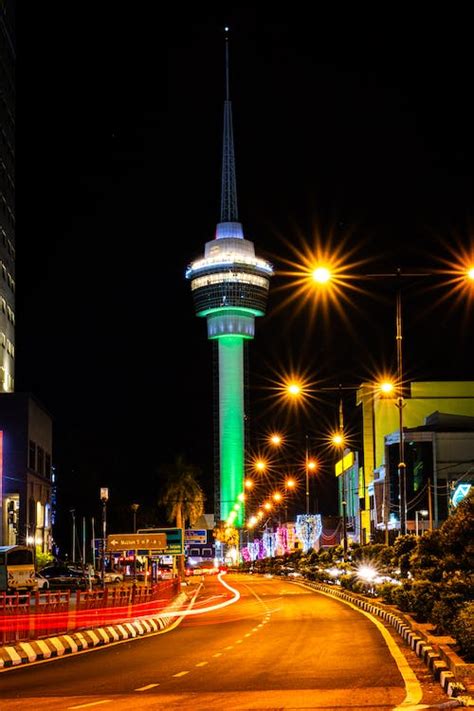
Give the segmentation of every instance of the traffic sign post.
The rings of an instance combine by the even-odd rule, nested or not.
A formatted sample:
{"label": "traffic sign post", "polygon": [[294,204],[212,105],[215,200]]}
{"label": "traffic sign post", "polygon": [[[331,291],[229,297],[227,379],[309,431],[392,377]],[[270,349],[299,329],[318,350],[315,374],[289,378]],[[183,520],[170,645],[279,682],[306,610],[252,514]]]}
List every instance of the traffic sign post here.
{"label": "traffic sign post", "polygon": [[115,534],[107,536],[107,550],[110,551],[138,550],[142,549],[147,550],[161,550],[166,548],[167,542],[165,534]]}
{"label": "traffic sign post", "polygon": [[120,551],[131,550],[138,551],[143,550],[145,553],[152,552],[159,555],[170,555],[175,556],[184,554],[182,529],[176,528],[166,528],[162,529],[139,529],[136,534],[116,534],[107,536],[107,551]]}

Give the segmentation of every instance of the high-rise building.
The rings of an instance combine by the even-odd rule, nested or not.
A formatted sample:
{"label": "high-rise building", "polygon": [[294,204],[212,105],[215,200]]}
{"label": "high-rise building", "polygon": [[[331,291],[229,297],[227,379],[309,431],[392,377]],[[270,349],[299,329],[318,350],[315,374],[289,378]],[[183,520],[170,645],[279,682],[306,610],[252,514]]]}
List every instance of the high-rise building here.
{"label": "high-rise building", "polygon": [[12,392],[14,388],[15,335],[15,76],[14,17],[12,11],[12,3],[2,2],[0,6],[0,392]]}
{"label": "high-rise building", "polygon": [[245,457],[244,398],[245,381],[244,342],[254,338],[255,317],[264,315],[268,296],[269,282],[274,270],[269,262],[256,256],[253,242],[246,239],[238,215],[231,103],[229,91],[229,66],[228,37],[226,34],[225,55],[226,80],[225,85],[223,158],[222,169],[221,217],[213,240],[206,243],[204,255],[193,262],[186,271],[186,277],[190,279],[196,314],[207,319],[208,338],[217,342],[218,354],[218,427],[219,473],[218,499],[215,503],[216,518],[237,526],[243,525],[245,507],[243,502]]}

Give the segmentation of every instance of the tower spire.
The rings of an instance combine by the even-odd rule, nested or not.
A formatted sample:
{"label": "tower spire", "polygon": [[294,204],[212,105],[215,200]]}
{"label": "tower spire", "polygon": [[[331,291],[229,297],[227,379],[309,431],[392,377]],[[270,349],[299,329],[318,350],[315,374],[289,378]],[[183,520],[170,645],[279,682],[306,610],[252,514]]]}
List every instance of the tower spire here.
{"label": "tower spire", "polygon": [[222,166],[221,209],[221,223],[228,222],[238,222],[238,214],[234,150],[232,116],[232,108],[230,99],[229,76],[229,28],[225,27],[225,66],[226,88],[224,107],[223,155]]}

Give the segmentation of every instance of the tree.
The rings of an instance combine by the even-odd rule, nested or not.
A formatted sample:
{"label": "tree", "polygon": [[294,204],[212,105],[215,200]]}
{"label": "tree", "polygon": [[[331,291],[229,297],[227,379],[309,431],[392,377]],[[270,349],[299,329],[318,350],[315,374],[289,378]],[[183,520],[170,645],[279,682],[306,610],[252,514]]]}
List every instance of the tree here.
{"label": "tree", "polygon": [[[160,504],[165,506],[168,520],[175,523],[176,527],[183,529],[183,540],[185,526],[187,521],[192,525],[204,512],[204,493],[197,479],[200,473],[199,469],[193,465],[186,462],[184,457],[180,455],[176,459],[173,465],[163,467],[162,472],[166,477],[166,484],[162,495],[159,500]],[[178,569],[180,576],[184,578],[184,556],[178,556]]]}
{"label": "tree", "polygon": [[474,492],[472,492],[457,506],[455,512],[442,524],[441,531],[443,550],[443,558],[444,568],[450,571],[454,570],[463,571],[467,574],[471,574],[474,569]]}

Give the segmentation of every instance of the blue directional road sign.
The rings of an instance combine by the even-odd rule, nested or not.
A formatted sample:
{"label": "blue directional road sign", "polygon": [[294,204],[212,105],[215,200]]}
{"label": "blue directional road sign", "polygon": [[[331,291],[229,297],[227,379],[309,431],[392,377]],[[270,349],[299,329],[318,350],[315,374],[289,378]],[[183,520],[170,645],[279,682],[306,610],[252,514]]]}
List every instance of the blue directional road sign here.
{"label": "blue directional road sign", "polygon": [[154,547],[147,550],[151,550],[155,553],[161,555],[168,555],[175,556],[184,554],[183,537],[183,532],[181,528],[152,528],[148,529],[139,529],[136,534],[146,534],[151,536],[162,534],[166,535],[166,545],[160,548]]}

